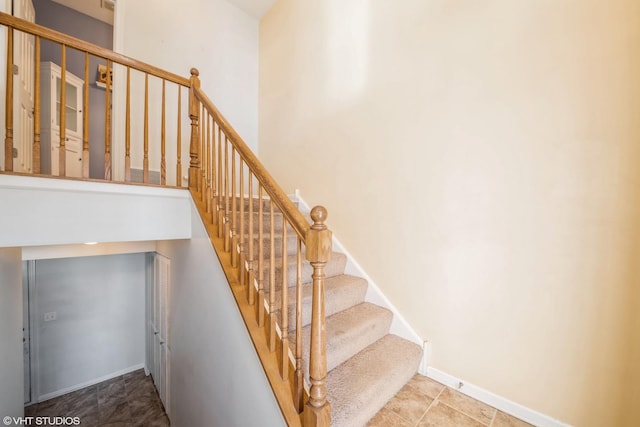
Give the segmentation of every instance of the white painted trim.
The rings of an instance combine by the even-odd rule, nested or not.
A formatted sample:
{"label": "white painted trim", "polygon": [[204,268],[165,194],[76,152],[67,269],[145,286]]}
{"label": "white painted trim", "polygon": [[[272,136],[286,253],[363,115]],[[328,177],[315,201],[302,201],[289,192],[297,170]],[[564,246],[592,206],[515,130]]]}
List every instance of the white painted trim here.
{"label": "white painted trim", "polygon": [[570,425],[555,419],[488,391],[437,369],[429,367],[426,376],[445,385],[457,390],[462,393],[475,399],[494,407],[503,412],[511,415],[538,427],[571,427]]}
{"label": "white painted trim", "polygon": [[22,256],[22,260],[35,260],[64,258],[107,255],[141,253],[155,252],[156,248],[156,241],[135,241],[133,242],[112,242],[98,243],[94,245],[79,244],[59,245],[35,246],[23,247]]}
{"label": "white painted trim", "polygon": [[180,189],[176,188],[157,187],[119,183],[86,181],[71,179],[60,179],[32,176],[4,175],[0,175],[0,188],[27,190],[31,189],[44,190],[51,190],[73,192],[79,191],[108,194],[143,195],[149,197],[155,197],[185,199],[191,199],[190,192],[185,188]]}
{"label": "white painted trim", "polygon": [[37,301],[36,276],[36,263],[33,261],[26,261],[27,267],[27,277],[29,292],[27,304],[29,312],[30,358],[30,370],[31,404],[37,402],[37,396],[39,396],[39,381],[38,383],[40,362],[39,357],[39,328],[36,327],[39,317]]}
{"label": "white painted trim", "polygon": [[[343,253],[348,259],[344,273],[364,278],[368,283],[367,292],[365,297],[365,301],[388,309],[394,314],[391,326],[389,332],[423,347],[424,341],[420,336],[409,324],[395,307],[382,292],[375,282],[365,271],[335,235],[333,233],[333,245],[334,251]],[[311,208],[302,197],[299,190],[296,189],[292,198],[298,202],[301,210],[309,212]]]}
{"label": "white painted trim", "polygon": [[140,369],[145,368],[145,364],[141,363],[119,371],[85,382],[53,392],[49,393],[39,396],[38,401],[39,402],[45,401],[77,390],[109,380],[116,377],[121,376]]}

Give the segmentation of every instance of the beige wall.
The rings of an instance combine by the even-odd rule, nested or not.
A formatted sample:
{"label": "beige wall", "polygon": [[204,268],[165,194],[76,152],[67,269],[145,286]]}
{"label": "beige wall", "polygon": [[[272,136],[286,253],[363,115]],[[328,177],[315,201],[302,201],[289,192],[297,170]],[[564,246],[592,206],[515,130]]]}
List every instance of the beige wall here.
{"label": "beige wall", "polygon": [[329,210],[329,225],[416,330],[432,344],[431,366],[558,419],[579,426],[638,425],[640,414],[631,410],[634,400],[625,399],[640,371],[632,365],[630,338],[638,339],[638,268],[640,156],[640,53],[640,4],[635,0],[485,0],[408,0],[400,2],[353,0],[306,1],[280,0],[260,24],[259,140],[261,158],[288,192],[298,187],[308,202],[325,204]]}

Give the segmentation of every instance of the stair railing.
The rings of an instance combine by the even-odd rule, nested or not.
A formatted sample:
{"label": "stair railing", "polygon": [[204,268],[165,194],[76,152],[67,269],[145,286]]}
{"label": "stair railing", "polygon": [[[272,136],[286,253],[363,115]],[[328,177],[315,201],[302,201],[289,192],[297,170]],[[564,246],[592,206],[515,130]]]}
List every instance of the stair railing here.
{"label": "stair railing", "polygon": [[[5,102],[4,171],[128,182],[137,182],[182,187],[183,159],[187,157],[186,147],[182,146],[183,115],[186,110],[187,97],[182,95],[189,89],[189,79],[90,43],[4,13],[0,13],[0,24],[7,29],[7,44]],[[68,106],[67,82],[71,64],[81,69],[75,71],[83,81],[81,119],[82,139],[79,143],[82,157],[73,159],[82,163],[76,174],[68,170],[70,139],[65,125],[70,116],[67,108],[59,108],[57,118],[54,111],[49,114],[58,121],[55,125],[58,135],[47,152],[41,152],[43,127],[52,127],[47,123],[41,123],[42,113],[47,106],[42,105],[41,69],[42,49],[46,42],[50,57],[54,55],[60,69],[59,104]],[[106,92],[103,112],[104,126],[102,140],[90,139],[90,88],[98,85]],[[33,111],[14,112],[16,97],[13,83],[17,75],[20,80],[17,86],[32,95]],[[122,95],[124,115],[118,123],[125,122],[120,134],[112,134],[115,130],[112,106],[112,91]],[[90,154],[104,152],[104,172],[98,176],[90,173]],[[21,55],[29,56],[21,62],[25,69],[19,71],[13,57],[19,45]],[[171,126],[172,135],[168,136],[167,117],[169,111],[175,112],[175,127]],[[73,55],[82,57],[83,67],[68,59]],[[27,160],[20,165],[14,159],[20,149],[20,158]],[[94,78],[98,72],[98,62],[103,68],[101,78]],[[21,133],[16,134],[13,123],[20,128]],[[132,105],[132,95],[138,105]],[[117,148],[120,156],[114,157]],[[134,108],[140,114],[133,115]],[[131,175],[135,171],[139,177]]]}
{"label": "stair railing", "polygon": [[[247,145],[201,89],[198,70],[191,69],[189,111],[191,123],[190,168],[190,187],[210,225],[214,238],[229,257],[228,262],[244,303],[253,308],[256,333],[265,335],[268,352],[263,358],[276,358],[277,375],[266,367],[265,371],[277,396],[282,387],[280,383],[291,384],[293,395],[289,394],[290,404],[297,414],[302,413],[302,426],[330,426],[330,410],[325,383],[327,375],[324,290],[325,284],[325,267],[331,257],[332,235],[325,224],[327,212],[323,206],[317,206],[311,209],[311,224],[280,187]],[[308,352],[310,388],[306,399],[303,354],[307,352],[303,342],[303,318],[310,319],[310,332]],[[311,281],[311,313],[303,313],[304,283]],[[286,386],[278,400],[285,416],[289,413],[285,401],[290,387]],[[310,280],[306,279],[302,261],[303,254],[312,267]],[[290,304],[290,288],[296,293]],[[290,352],[290,340],[296,342]],[[295,251],[289,253],[291,243]]]}
{"label": "stair railing", "polygon": [[[183,163],[188,156],[188,185],[204,220],[244,318],[255,347],[288,425],[329,426],[331,415],[325,382],[327,374],[325,323],[325,267],[331,258],[332,236],[326,225],[327,210],[318,205],[310,211],[311,222],[301,213],[237,133],[201,89],[198,70],[192,69],[189,79],[56,31],[0,12],[0,25],[6,27],[7,47],[5,101],[4,172],[69,177],[69,138],[66,134],[68,57],[81,54],[83,67],[79,74],[83,77],[81,123],[81,168],[77,178],[176,186],[182,186]],[[52,123],[58,122],[59,136],[46,153],[41,152],[42,123],[41,56],[43,42],[59,46],[60,75],[58,116],[51,112]],[[103,65],[105,98],[103,140],[91,140],[90,135],[90,66],[97,58]],[[14,75],[20,78],[19,86],[32,95],[33,111],[22,111],[14,116]],[[123,129],[115,135],[112,106],[112,90],[123,98]],[[96,146],[104,149],[104,174],[92,176],[89,165]],[[28,46],[27,70],[15,70],[14,49],[15,45]],[[168,136],[167,117],[169,110],[175,111],[173,135]],[[23,150],[22,158],[28,160],[16,168],[15,150]],[[182,144],[182,137],[190,128],[190,145]],[[143,105],[142,120],[131,111]],[[166,166],[175,161],[175,172],[169,173]],[[304,324],[311,324],[307,337],[303,331]],[[22,128],[14,135],[14,122]],[[186,112],[190,121],[181,121]]]}

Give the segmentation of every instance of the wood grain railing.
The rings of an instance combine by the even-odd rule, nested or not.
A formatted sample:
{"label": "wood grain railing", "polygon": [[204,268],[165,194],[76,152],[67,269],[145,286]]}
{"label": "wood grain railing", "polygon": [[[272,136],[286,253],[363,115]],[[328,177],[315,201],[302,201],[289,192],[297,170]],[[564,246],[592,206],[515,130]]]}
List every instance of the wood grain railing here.
{"label": "wood grain railing", "polygon": [[[278,371],[265,370],[286,417],[292,407],[296,414],[302,414],[301,421],[303,426],[328,426],[330,422],[330,410],[325,383],[327,374],[324,299],[325,267],[331,258],[332,236],[325,223],[328,214],[324,207],[318,206],[311,209],[311,224],[280,187],[243,140],[201,89],[198,70],[191,69],[190,99],[191,138],[190,187],[223,251],[229,256],[230,273],[238,287],[238,295],[242,295],[242,303],[252,308],[253,318],[251,322],[259,335],[264,335],[268,351],[263,359],[274,358]],[[311,282],[312,289],[309,373],[304,373],[302,360],[303,348],[303,283]],[[310,264],[313,273],[307,279],[303,274],[303,256]],[[307,393],[304,382],[307,375],[310,383]],[[276,382],[283,382],[290,385],[282,389]],[[289,325],[290,312],[296,323]],[[291,238],[293,253],[289,250]]]}
{"label": "wood grain railing", "polygon": [[[310,222],[300,211],[265,168],[248,146],[201,89],[198,70],[192,69],[188,79],[92,44],[0,12],[0,24],[7,28],[7,65],[5,109],[4,171],[70,177],[68,162],[67,101],[70,96],[66,84],[70,74],[67,59],[73,51],[80,52],[83,57],[81,74],[84,81],[80,106],[82,110],[80,147],[82,164],[77,178],[129,182],[135,182],[133,171],[139,172],[138,182],[150,184],[152,172],[157,173],[156,185],[182,186],[183,160],[188,158],[188,186],[204,221],[268,378],[288,425],[329,426],[331,415],[325,383],[327,374],[324,301],[325,267],[331,256],[331,233],[325,224],[327,213],[325,207],[317,206],[310,211]],[[33,38],[34,47],[33,100],[33,131],[18,135],[14,131],[14,38],[16,34]],[[60,56],[59,111],[48,114],[54,124],[58,122],[59,139],[50,143],[58,148],[56,157],[42,151],[43,133],[42,112],[52,104],[43,105],[40,62],[43,40],[58,45]],[[94,140],[89,111],[91,92],[89,85],[91,60],[97,58],[104,63],[108,77],[118,67],[120,72],[105,81],[105,104],[103,113],[104,129],[94,129],[101,138]],[[15,171],[14,152],[17,138],[32,138],[31,168]],[[123,131],[115,132],[112,90],[122,95]],[[100,176],[91,176],[90,157],[97,147],[104,151],[104,169]],[[310,313],[303,313],[303,286],[311,287]],[[303,342],[303,318],[310,319],[310,342]],[[303,346],[309,346],[309,372],[304,372]],[[189,145],[182,143],[182,136],[190,129]],[[175,160],[175,169],[167,165]],[[139,115],[133,114],[137,105]]]}
{"label": "wood grain railing", "polygon": [[[54,174],[61,177],[93,178],[114,181],[118,175],[118,181],[150,183],[181,187],[183,183],[182,173],[183,167],[182,122],[180,116],[184,110],[182,92],[189,90],[189,79],[104,48],[50,29],[0,12],[0,25],[7,27],[7,51],[5,97],[4,171],[42,174]],[[30,59],[35,70],[32,93],[34,106],[33,117],[33,130],[31,135],[17,135],[14,128],[14,105],[17,101],[14,90],[14,41],[16,34],[33,39],[35,55]],[[41,122],[41,111],[51,106],[42,104],[41,65],[42,43],[58,46],[60,74],[58,123],[53,125],[58,135],[50,144],[55,146],[56,159],[49,158],[54,151],[43,153],[41,149],[43,128],[50,125]],[[82,163],[76,175],[69,171],[67,155],[69,140],[66,109],[69,99],[67,87],[69,69],[68,58],[72,52],[82,54],[84,59],[81,69],[76,72],[84,81],[80,105],[82,113],[78,144]],[[90,119],[90,96],[91,60],[99,62],[106,66],[105,95],[103,138],[97,140],[89,137],[94,126]],[[29,157],[31,161],[27,168],[20,170],[15,167],[14,157],[17,138],[33,138],[32,153]],[[124,91],[124,130],[119,134],[115,134],[112,90]],[[90,173],[90,155],[104,152],[104,164],[99,175]],[[143,93],[144,113],[134,117],[132,103],[137,93]],[[169,139],[166,123],[169,105],[176,114],[176,119],[171,120],[174,137]],[[157,97],[161,113],[152,117],[150,102]],[[112,82],[111,77],[118,66],[122,73],[121,80],[116,76]],[[167,173],[168,152],[175,164]],[[137,77],[143,77],[144,84],[133,84]],[[132,141],[132,133],[137,134],[142,141]],[[139,172],[140,178],[134,179],[132,169]],[[152,83],[161,88],[154,91],[150,87]],[[116,147],[121,154],[116,158]]]}

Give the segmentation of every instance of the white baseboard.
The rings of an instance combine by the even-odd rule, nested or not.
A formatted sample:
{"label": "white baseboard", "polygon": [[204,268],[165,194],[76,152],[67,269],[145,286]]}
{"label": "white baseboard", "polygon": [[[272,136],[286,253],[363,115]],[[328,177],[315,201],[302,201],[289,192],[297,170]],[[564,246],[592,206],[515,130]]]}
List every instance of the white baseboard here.
{"label": "white baseboard", "polygon": [[53,392],[45,394],[39,396],[38,402],[42,402],[74,391],[79,390],[84,388],[116,377],[121,376],[139,369],[145,368],[145,374],[146,372],[146,368],[144,363],[140,363],[142,364],[132,366],[122,370],[82,383]]}
{"label": "white baseboard", "polygon": [[[365,301],[386,308],[394,314],[392,322],[389,332],[423,347],[425,342],[409,324],[395,307],[386,297],[371,277],[365,271],[340,241],[334,234],[332,243],[334,251],[343,253],[347,258],[347,264],[344,273],[364,278],[368,283],[367,292],[365,296]],[[309,212],[311,208],[301,196],[298,189],[292,199],[298,200],[300,210]]]}
{"label": "white baseboard", "polygon": [[454,389],[477,400],[494,407],[503,412],[527,422],[538,427],[571,427],[570,425],[555,419],[488,391],[479,387],[434,368],[428,366],[426,376]]}
{"label": "white baseboard", "polygon": [[[368,287],[365,301],[387,308],[394,314],[390,332],[419,345],[423,348],[423,356],[418,372],[437,381],[504,412],[539,427],[571,427],[569,425],[502,397],[429,366],[430,362],[431,345],[428,341],[423,340],[385,296],[377,285],[338,239],[334,234],[333,239],[334,250],[343,253],[347,256],[347,265],[344,273],[361,277],[368,281]],[[301,196],[298,189],[292,199],[297,200],[301,211],[308,212],[312,209]]]}

